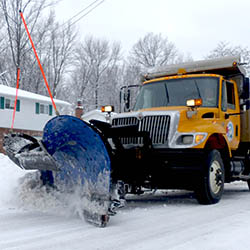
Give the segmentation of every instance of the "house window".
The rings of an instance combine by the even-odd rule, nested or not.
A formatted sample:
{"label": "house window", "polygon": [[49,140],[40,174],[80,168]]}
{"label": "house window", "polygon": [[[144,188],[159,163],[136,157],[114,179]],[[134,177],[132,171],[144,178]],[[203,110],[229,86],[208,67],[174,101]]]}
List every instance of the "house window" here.
{"label": "house window", "polygon": [[12,99],[7,99],[6,97],[5,102],[5,108],[8,109],[14,109],[15,101]]}
{"label": "house window", "polygon": [[36,103],[35,109],[35,113],[38,114],[46,114],[51,116],[52,114],[52,105],[44,104]]}
{"label": "house window", "polygon": [[5,98],[4,97],[0,97],[0,109],[4,109]]}
{"label": "house window", "polygon": [[45,105],[44,104],[40,104],[40,112],[41,114],[45,114],[46,113],[45,110]]}
{"label": "house window", "polygon": [[[15,99],[3,97],[0,97],[0,109],[14,109],[15,103]],[[20,110],[20,100],[17,100],[16,107],[16,111],[19,112]]]}

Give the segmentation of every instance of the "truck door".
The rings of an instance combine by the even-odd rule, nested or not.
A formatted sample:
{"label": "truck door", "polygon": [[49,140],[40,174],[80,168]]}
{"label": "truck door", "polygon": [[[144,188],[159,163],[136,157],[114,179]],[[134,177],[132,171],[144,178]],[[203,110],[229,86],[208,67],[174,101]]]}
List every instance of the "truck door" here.
{"label": "truck door", "polygon": [[222,103],[221,107],[225,120],[224,125],[226,133],[226,136],[230,144],[231,149],[236,149],[238,146],[240,138],[240,115],[239,102],[236,84],[230,81],[227,81],[223,80],[222,85]]}

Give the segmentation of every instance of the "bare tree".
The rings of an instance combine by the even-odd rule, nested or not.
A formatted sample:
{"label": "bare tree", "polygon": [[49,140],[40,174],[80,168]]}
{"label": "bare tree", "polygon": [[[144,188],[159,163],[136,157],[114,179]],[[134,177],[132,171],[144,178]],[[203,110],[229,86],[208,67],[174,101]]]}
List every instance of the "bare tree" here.
{"label": "bare tree", "polygon": [[45,50],[47,53],[45,60],[47,71],[48,79],[51,86],[52,94],[55,97],[57,97],[57,90],[60,83],[62,83],[65,74],[69,72],[73,61],[73,52],[77,35],[72,26],[68,25],[67,27],[63,26],[56,22],[51,25],[49,32],[47,44],[47,49]]}
{"label": "bare tree", "polygon": [[[32,49],[30,45],[27,45],[26,53],[23,54],[21,69],[22,71],[22,85],[23,89],[27,89],[35,93],[43,94],[47,94],[47,93],[43,78],[35,56]],[[37,29],[32,33],[32,38],[36,47],[36,50],[47,76],[46,61],[47,55],[50,51],[48,53],[48,49],[50,41],[49,36],[50,32],[50,27],[54,25],[54,15],[51,11],[48,18],[41,18],[37,24]]]}
{"label": "bare tree", "polygon": [[55,0],[0,0],[0,9],[2,13],[5,20],[6,26],[6,31],[8,38],[8,43],[12,60],[12,70],[9,71],[13,73],[11,77],[15,79],[17,70],[18,67],[22,67],[23,62],[25,55],[29,50],[30,47],[27,35],[26,35],[19,12],[20,10],[25,14],[27,24],[29,25],[29,29],[31,34],[35,31],[35,27],[36,27],[43,10],[47,7],[55,3]]}
{"label": "bare tree", "polygon": [[235,46],[232,46],[227,42],[222,41],[218,43],[217,47],[212,50],[208,55],[206,58],[215,58],[227,56],[239,56],[241,57],[241,61],[245,64],[242,66],[244,66],[249,76],[250,74],[250,51],[247,47],[243,47],[239,45]]}
{"label": "bare tree", "polygon": [[174,63],[178,55],[178,52],[174,44],[168,41],[168,38],[163,38],[160,34],[148,33],[142,38],[133,46],[131,51],[129,60],[132,61],[136,65],[140,66],[144,68],[148,68],[152,67],[165,65],[167,64]]}
{"label": "bare tree", "polygon": [[5,79],[4,76],[4,72],[5,72],[7,68],[5,66],[6,62],[6,58],[5,54],[7,49],[7,46],[5,40],[5,35],[3,29],[4,22],[3,21],[5,20],[1,19],[0,20],[0,78],[1,82],[0,82],[1,84],[4,79]]}
{"label": "bare tree", "polygon": [[72,79],[74,80],[73,87],[76,93],[77,99],[81,99],[86,108],[97,108],[100,102],[101,97],[105,96],[103,89],[103,86],[109,86],[109,92],[111,93],[114,87],[112,81],[110,81],[112,72],[116,72],[116,68],[118,63],[120,59],[120,44],[116,43],[110,45],[108,41],[105,40],[95,39],[92,37],[88,37],[77,47],[75,54],[76,62],[74,71]]}

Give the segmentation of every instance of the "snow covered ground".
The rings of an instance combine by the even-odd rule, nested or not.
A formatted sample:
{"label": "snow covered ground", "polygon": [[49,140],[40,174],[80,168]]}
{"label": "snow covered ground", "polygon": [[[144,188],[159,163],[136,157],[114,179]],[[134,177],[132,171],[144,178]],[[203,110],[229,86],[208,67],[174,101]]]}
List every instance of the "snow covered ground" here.
{"label": "snow covered ground", "polygon": [[48,193],[43,189],[38,189],[34,180],[35,172],[31,172],[27,177],[26,172],[17,167],[4,155],[0,153],[0,250],[62,250],[66,249],[73,250],[106,250],[134,249],[138,250],[195,249],[199,250],[210,249],[223,249],[227,250],[250,249],[250,194],[246,183],[240,182],[226,185],[224,196],[219,204],[208,206],[198,205],[191,192],[181,191],[157,192],[156,195],[146,194],[139,197],[133,196],[128,199],[127,206],[119,211],[117,215],[111,218],[109,225],[105,228],[98,228],[88,224],[77,214],[77,199],[73,197],[66,197],[61,194]]}

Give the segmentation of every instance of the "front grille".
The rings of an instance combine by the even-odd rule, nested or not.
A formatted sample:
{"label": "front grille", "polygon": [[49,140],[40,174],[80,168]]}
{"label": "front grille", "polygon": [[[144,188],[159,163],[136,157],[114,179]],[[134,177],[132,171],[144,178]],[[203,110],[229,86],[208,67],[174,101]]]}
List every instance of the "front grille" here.
{"label": "front grille", "polygon": [[[170,117],[165,115],[156,115],[154,116],[144,116],[143,119],[139,120],[135,117],[131,117],[115,118],[112,121],[112,126],[114,127],[118,127],[130,125],[137,125],[138,127],[138,131],[145,132],[149,132],[149,135],[152,141],[152,144],[162,144],[166,143],[168,135],[169,124],[170,122]],[[134,137],[136,138],[130,137],[126,138],[121,138],[122,145],[123,144],[142,144],[143,140],[142,138]]]}

